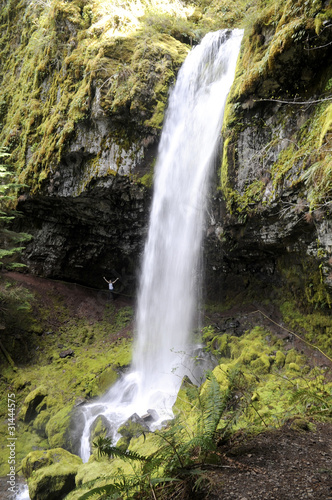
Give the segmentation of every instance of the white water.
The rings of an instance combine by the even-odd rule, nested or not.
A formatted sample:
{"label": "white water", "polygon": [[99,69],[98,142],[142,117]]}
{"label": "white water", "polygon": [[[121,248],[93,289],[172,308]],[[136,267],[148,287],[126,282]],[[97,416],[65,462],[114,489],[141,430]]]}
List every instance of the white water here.
{"label": "white water", "polygon": [[20,486],[16,495],[16,500],[30,500],[29,491],[28,492],[28,487],[25,483],[24,485],[20,485]]}
{"label": "white water", "polygon": [[195,325],[198,292],[200,288],[200,263],[206,201],[211,169],[220,137],[225,101],[234,77],[236,63],[242,37],[241,29],[230,32],[217,32],[206,35],[201,43],[190,52],[179,73],[175,87],[171,94],[160,144],[157,164],[155,169],[154,194],[150,218],[149,232],[144,253],[137,307],[137,338],[134,348],[132,370],[120,380],[98,401],[84,406],[85,424],[81,448],[81,458],[86,461],[90,454],[89,438],[91,425],[98,415],[104,415],[112,425],[114,440],[118,437],[116,430],[133,414],[144,415],[148,409],[156,410],[160,418],[154,425],[173,416],[172,410],[183,376],[188,373],[188,357],[184,354],[190,352],[190,335]]}

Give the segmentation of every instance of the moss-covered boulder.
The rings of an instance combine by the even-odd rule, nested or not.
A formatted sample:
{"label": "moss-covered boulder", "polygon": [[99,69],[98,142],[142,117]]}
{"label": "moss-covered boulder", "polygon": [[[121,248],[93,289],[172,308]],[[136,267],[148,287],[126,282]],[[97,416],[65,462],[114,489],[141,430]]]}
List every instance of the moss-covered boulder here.
{"label": "moss-covered boulder", "polygon": [[47,437],[46,430],[46,426],[51,416],[50,412],[43,410],[37,416],[34,420],[32,426],[33,424],[33,428],[41,437],[45,438]]}
{"label": "moss-covered boulder", "polygon": [[85,418],[79,406],[73,408],[71,404],[63,408],[51,417],[46,423],[45,430],[51,448],[60,447],[72,453],[79,454],[81,439],[85,422]]}
{"label": "moss-covered boulder", "polygon": [[60,447],[66,449],[71,449],[71,444],[69,439],[70,435],[69,431],[71,419],[72,406],[67,406],[63,408],[50,418],[46,426],[46,432],[50,446],[55,448]]}
{"label": "moss-covered boulder", "polygon": [[275,365],[278,367],[283,367],[285,363],[286,356],[285,355],[282,351],[278,350],[275,355]]}
{"label": "moss-covered boulder", "polygon": [[141,417],[135,413],[118,429],[119,434],[123,437],[118,441],[118,446],[122,449],[127,449],[132,438],[136,438],[143,434],[149,432],[149,427]]}
{"label": "moss-covered boulder", "polygon": [[172,408],[174,415],[178,415],[183,412],[184,414],[189,413],[192,407],[192,401],[194,401],[198,394],[198,388],[191,381],[186,375],[182,381],[182,383],[177,395],[175,402]]}
{"label": "moss-covered boulder", "polygon": [[26,423],[28,423],[35,419],[41,411],[46,409],[46,403],[45,399],[47,395],[47,390],[44,386],[40,386],[35,389],[29,393],[25,400],[21,411],[20,418]]}
{"label": "moss-covered boulder", "polygon": [[30,500],[60,500],[75,488],[75,477],[77,473],[78,467],[82,464],[82,460],[78,457],[60,448],[42,451],[36,451],[29,453],[22,462],[22,470],[24,475],[28,481]]}
{"label": "moss-covered boulder", "polygon": [[90,448],[92,453],[93,451],[93,442],[97,439],[95,438],[101,437],[105,438],[111,436],[112,434],[113,428],[112,430],[112,425],[104,415],[98,415],[91,425],[90,430]]}

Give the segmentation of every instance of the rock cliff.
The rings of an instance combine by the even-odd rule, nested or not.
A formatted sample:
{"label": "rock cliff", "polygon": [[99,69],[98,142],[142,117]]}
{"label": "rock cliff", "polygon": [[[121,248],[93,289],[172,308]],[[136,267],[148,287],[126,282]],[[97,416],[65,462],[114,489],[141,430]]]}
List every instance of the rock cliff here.
{"label": "rock cliff", "polygon": [[154,7],[144,3],[125,6],[115,1],[110,4],[76,0],[70,3],[55,1],[2,4],[2,81],[0,111],[2,145],[8,148],[20,179],[26,186],[19,199],[18,208],[24,215],[18,223],[19,229],[29,230],[35,238],[28,246],[24,257],[31,271],[42,276],[62,278],[101,287],[101,276],[107,272],[122,277],[123,287],[132,288],[146,231],[154,163],[169,89],[191,45],[212,29],[245,26],[245,31],[237,73],[225,115],[221,169],[216,174],[211,193],[206,242],[207,291],[214,296],[251,287],[271,292],[287,284],[302,301],[325,307],[330,304],[332,234],[330,213],[331,171],[331,70],[332,10],[328,1],[303,2],[214,2],[197,5],[163,2]]}
{"label": "rock cliff", "polygon": [[332,283],[331,264],[332,239],[331,224],[331,131],[331,43],[332,35],[331,12],[322,8],[322,4],[308,5],[304,2],[288,3],[276,10],[266,9],[259,14],[245,36],[237,75],[230,98],[224,126],[224,148],[219,187],[221,192],[215,194],[212,204],[207,262],[211,276],[221,276],[228,286],[249,287],[277,288],[285,285],[300,301],[306,301],[322,308],[332,303],[329,292]]}

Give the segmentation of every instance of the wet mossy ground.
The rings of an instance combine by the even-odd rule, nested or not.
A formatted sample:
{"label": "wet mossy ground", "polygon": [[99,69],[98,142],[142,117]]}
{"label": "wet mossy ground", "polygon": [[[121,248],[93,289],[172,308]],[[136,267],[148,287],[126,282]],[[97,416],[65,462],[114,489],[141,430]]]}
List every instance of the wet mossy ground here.
{"label": "wet mossy ground", "polygon": [[[104,291],[95,291],[72,284],[59,283],[22,275],[22,282],[34,298],[30,311],[26,312],[26,326],[32,318],[39,327],[38,333],[28,330],[19,339],[31,337],[25,363],[16,343],[16,352],[3,340],[16,365],[16,372],[2,359],[1,388],[4,394],[11,392],[16,394],[17,408],[17,458],[19,462],[32,451],[68,448],[70,438],[68,431],[71,411],[75,404],[102,394],[115,380],[119,371],[130,363],[133,308],[127,299],[120,297],[112,303],[108,301]],[[330,411],[322,403],[329,405],[332,387],[329,375],[329,360],[323,357],[315,358],[315,351],[296,341],[289,332],[282,328],[282,317],[272,315],[267,303],[249,308],[249,296],[247,303],[237,304],[237,310],[227,309],[216,303],[205,308],[205,325],[201,335],[207,353],[213,356],[216,365],[213,371],[222,391],[228,391],[230,378],[235,371],[239,380],[233,395],[235,403],[232,410],[226,413],[220,424],[220,433],[232,422],[231,433],[249,435],[276,428],[295,419],[307,422],[308,427],[316,419],[331,418]],[[95,453],[86,464],[78,465],[76,476],[77,491],[71,493],[69,498],[76,499],[91,487],[118,481],[123,477],[135,479],[141,473],[140,465],[117,459],[98,458]],[[194,435],[199,429],[201,412],[200,401],[204,396],[206,383],[200,388],[187,381],[183,383],[174,407],[174,413],[186,430],[186,435]],[[149,432],[130,440],[129,449],[146,456],[153,454],[161,445],[160,438]],[[4,444],[7,435],[6,416],[6,401],[2,401],[2,422],[1,433]],[[53,476],[61,464],[38,473],[39,478],[48,478],[58,485]],[[1,474],[6,475],[8,452],[3,444],[1,449]],[[291,310],[283,305],[284,322]],[[59,355],[71,349],[73,353],[63,359]],[[33,489],[38,489],[38,478],[34,474]],[[300,323],[297,315],[297,324],[286,324],[296,330]],[[306,318],[302,316],[304,328]],[[259,307],[265,315],[259,314]]]}
{"label": "wet mossy ground", "polygon": [[[21,331],[16,321],[8,321],[6,330],[2,331],[2,344],[10,355],[15,365],[15,372],[1,353],[1,390],[3,395],[15,393],[16,411],[17,462],[21,461],[27,453],[35,449],[43,449],[70,446],[68,429],[70,423],[71,411],[76,404],[104,393],[116,380],[120,372],[130,364],[131,358],[132,326],[133,310],[130,302],[121,300],[110,301],[107,291],[84,289],[75,285],[57,283],[45,285],[46,281],[35,279],[33,287],[23,284],[29,288],[30,309],[18,315],[24,322],[19,324],[26,329]],[[8,433],[6,422],[7,410],[7,399],[3,396],[0,409],[2,421],[1,432],[2,438],[0,475],[4,475],[8,467],[6,458],[7,452],[5,439]],[[13,280],[5,279],[13,287]],[[9,316],[7,311],[4,320]]]}
{"label": "wet mossy ground", "polygon": [[[238,377],[233,396],[234,402],[231,411],[225,413],[219,424],[218,432],[223,433],[232,421],[229,437],[233,435],[241,440],[288,425],[300,432],[316,429],[314,421],[331,419],[332,385],[327,367],[312,367],[306,357],[268,329],[257,326],[243,333],[240,337],[227,333],[221,333],[211,325],[204,328],[203,334],[208,352],[212,351],[218,360],[213,372],[223,392],[228,390],[231,376],[236,372]],[[77,489],[67,497],[74,500],[91,488],[122,481],[128,485],[142,474],[141,464],[127,460],[100,458],[92,456],[87,464],[80,466],[76,478]],[[200,388],[186,381],[180,391],[173,409],[177,419],[175,424],[179,430],[177,436],[178,441],[175,445],[180,451],[182,441],[200,435],[202,423],[202,403],[206,389],[206,381]],[[151,456],[161,447],[165,445],[165,441],[151,432],[131,440],[129,450],[137,452],[146,457]],[[163,476],[163,465],[153,476]]]}

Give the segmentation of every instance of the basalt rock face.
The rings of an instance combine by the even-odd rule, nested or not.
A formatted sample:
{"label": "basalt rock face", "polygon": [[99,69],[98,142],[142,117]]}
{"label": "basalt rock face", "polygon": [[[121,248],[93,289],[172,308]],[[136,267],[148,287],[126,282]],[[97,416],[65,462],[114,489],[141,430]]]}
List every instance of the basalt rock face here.
{"label": "basalt rock face", "polygon": [[300,15],[297,23],[282,11],[271,21],[263,23],[259,15],[250,33],[245,36],[237,74],[226,113],[224,129],[224,146],[221,173],[221,190],[214,190],[211,197],[205,258],[207,271],[207,289],[213,295],[225,296],[231,290],[238,293],[250,287],[257,290],[257,295],[273,297],[282,289],[293,292],[299,301],[308,302],[322,308],[331,302],[332,278],[332,221],[330,209],[331,185],[331,168],[332,108],[329,100],[323,100],[330,90],[332,63],[331,42],[332,36],[331,21],[325,20],[324,29],[317,31],[317,20],[322,13],[308,13],[303,5],[296,10]]}
{"label": "basalt rock face", "polygon": [[17,221],[17,229],[29,232],[33,237],[24,254],[24,262],[28,265],[29,271],[44,277],[64,279],[99,287],[105,286],[102,277],[106,274],[108,278],[121,278],[117,288],[131,291],[135,279],[146,231],[151,190],[138,180],[150,175],[152,161],[156,155],[158,135],[156,130],[132,141],[124,147],[118,139],[118,134],[122,131],[121,126],[110,117],[100,104],[100,94],[97,90],[91,105],[90,118],[76,124],[75,132],[63,151],[58,162],[53,164],[47,177],[36,192],[20,196],[17,209],[23,214],[23,218]]}
{"label": "basalt rock face", "polygon": [[41,276],[71,280],[81,283],[99,287],[105,286],[102,276],[109,278],[120,277],[121,288],[132,287],[139,261],[147,225],[149,195],[144,187],[130,182],[128,177],[116,175],[100,179],[90,183],[88,188],[79,196],[69,195],[65,197],[38,195],[21,200],[18,207],[24,214],[24,227],[28,227],[33,239],[26,249],[24,258],[30,271]]}

